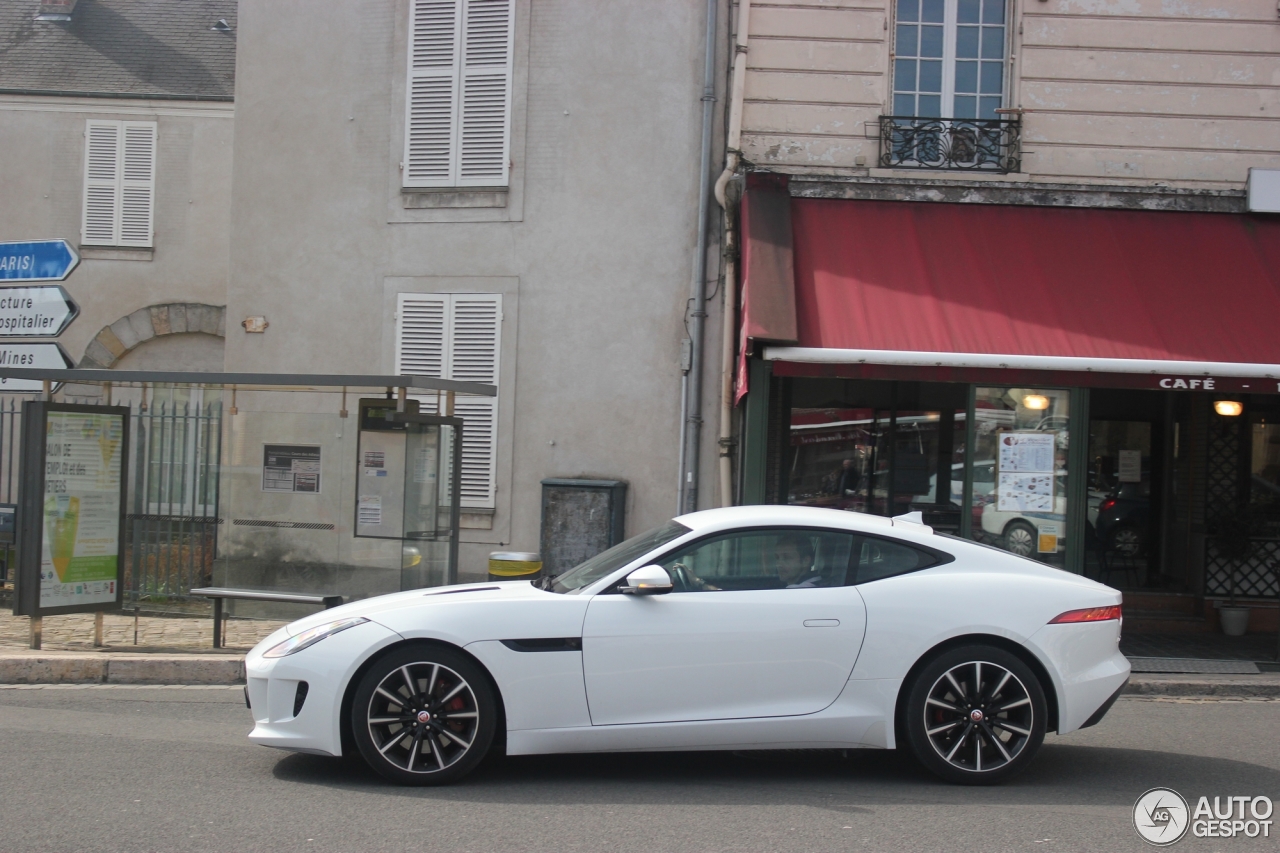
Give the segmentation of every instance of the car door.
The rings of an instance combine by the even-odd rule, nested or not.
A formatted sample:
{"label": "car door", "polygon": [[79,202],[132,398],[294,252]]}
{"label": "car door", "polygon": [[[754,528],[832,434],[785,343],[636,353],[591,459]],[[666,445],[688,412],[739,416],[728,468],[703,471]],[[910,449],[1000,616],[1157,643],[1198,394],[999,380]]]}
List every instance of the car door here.
{"label": "car door", "polygon": [[838,697],[856,662],[865,627],[865,609],[857,588],[848,584],[856,537],[841,531],[775,528],[746,530],[712,536],[681,547],[658,561],[676,580],[675,591],[662,595],[624,595],[611,591],[596,595],[588,606],[583,633],[583,665],[592,725],[648,723],[798,715],[819,712]]}

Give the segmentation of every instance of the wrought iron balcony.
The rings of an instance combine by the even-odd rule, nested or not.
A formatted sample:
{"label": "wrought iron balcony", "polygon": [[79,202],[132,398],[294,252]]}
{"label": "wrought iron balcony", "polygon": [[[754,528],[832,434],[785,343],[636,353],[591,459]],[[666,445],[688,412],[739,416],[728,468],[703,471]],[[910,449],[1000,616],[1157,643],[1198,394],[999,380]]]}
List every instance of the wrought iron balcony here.
{"label": "wrought iron balcony", "polygon": [[1020,136],[1021,119],[945,119],[904,116],[880,116],[880,165],[886,168],[981,171],[1004,173],[1019,172],[1021,163]]}

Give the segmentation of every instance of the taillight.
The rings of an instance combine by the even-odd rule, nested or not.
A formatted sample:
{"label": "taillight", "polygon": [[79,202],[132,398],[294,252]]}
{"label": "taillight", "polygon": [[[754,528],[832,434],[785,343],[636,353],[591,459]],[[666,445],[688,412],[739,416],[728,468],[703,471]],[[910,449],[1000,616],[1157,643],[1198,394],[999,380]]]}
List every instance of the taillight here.
{"label": "taillight", "polygon": [[1107,498],[1100,503],[1099,508],[1100,513],[1109,511],[1115,507],[1117,503],[1116,498]]}
{"label": "taillight", "polygon": [[1098,607],[1068,611],[1054,618],[1049,624],[1092,622],[1118,620],[1122,619],[1122,608],[1119,604],[1114,606]]}

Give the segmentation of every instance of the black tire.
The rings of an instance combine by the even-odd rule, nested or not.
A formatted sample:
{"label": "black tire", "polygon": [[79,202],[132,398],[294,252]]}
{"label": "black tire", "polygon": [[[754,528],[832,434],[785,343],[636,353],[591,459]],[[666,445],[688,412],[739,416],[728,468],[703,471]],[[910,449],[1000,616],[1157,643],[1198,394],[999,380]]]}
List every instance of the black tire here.
{"label": "black tire", "polygon": [[468,657],[449,647],[423,644],[397,649],[375,662],[362,677],[353,698],[350,723],[353,738],[362,756],[373,770],[393,782],[408,785],[435,785],[456,782],[476,767],[485,757],[493,743],[498,715],[497,703],[487,674]]}
{"label": "black tire", "polygon": [[1008,551],[1019,556],[1034,558],[1038,550],[1038,530],[1030,524],[1024,521],[1017,520],[1009,523],[1004,532],[1004,548]]}
{"label": "black tire", "polygon": [[902,731],[913,754],[928,769],[948,782],[963,784],[993,784],[1007,780],[1027,767],[1044,739],[1047,715],[1047,706],[1042,685],[1031,669],[1018,657],[998,647],[975,644],[945,651],[927,664],[909,684]]}

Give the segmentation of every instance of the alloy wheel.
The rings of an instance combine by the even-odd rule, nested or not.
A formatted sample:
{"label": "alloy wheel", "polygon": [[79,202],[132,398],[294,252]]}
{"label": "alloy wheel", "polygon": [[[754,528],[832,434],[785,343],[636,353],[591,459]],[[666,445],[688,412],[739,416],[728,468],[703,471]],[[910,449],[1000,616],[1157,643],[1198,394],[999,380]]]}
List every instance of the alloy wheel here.
{"label": "alloy wheel", "polygon": [[1034,704],[1026,686],[1013,672],[995,663],[973,661],[959,664],[944,672],[930,688],[924,707],[924,730],[934,751],[952,767],[972,773],[985,773],[997,770],[1013,762],[1031,740],[1036,726]]}
{"label": "alloy wheel", "polygon": [[435,662],[406,663],[388,673],[374,689],[369,701],[366,717],[369,734],[373,744],[383,759],[398,769],[413,774],[439,773],[460,761],[472,747],[481,723],[480,711],[475,692],[465,679],[451,668]]}

